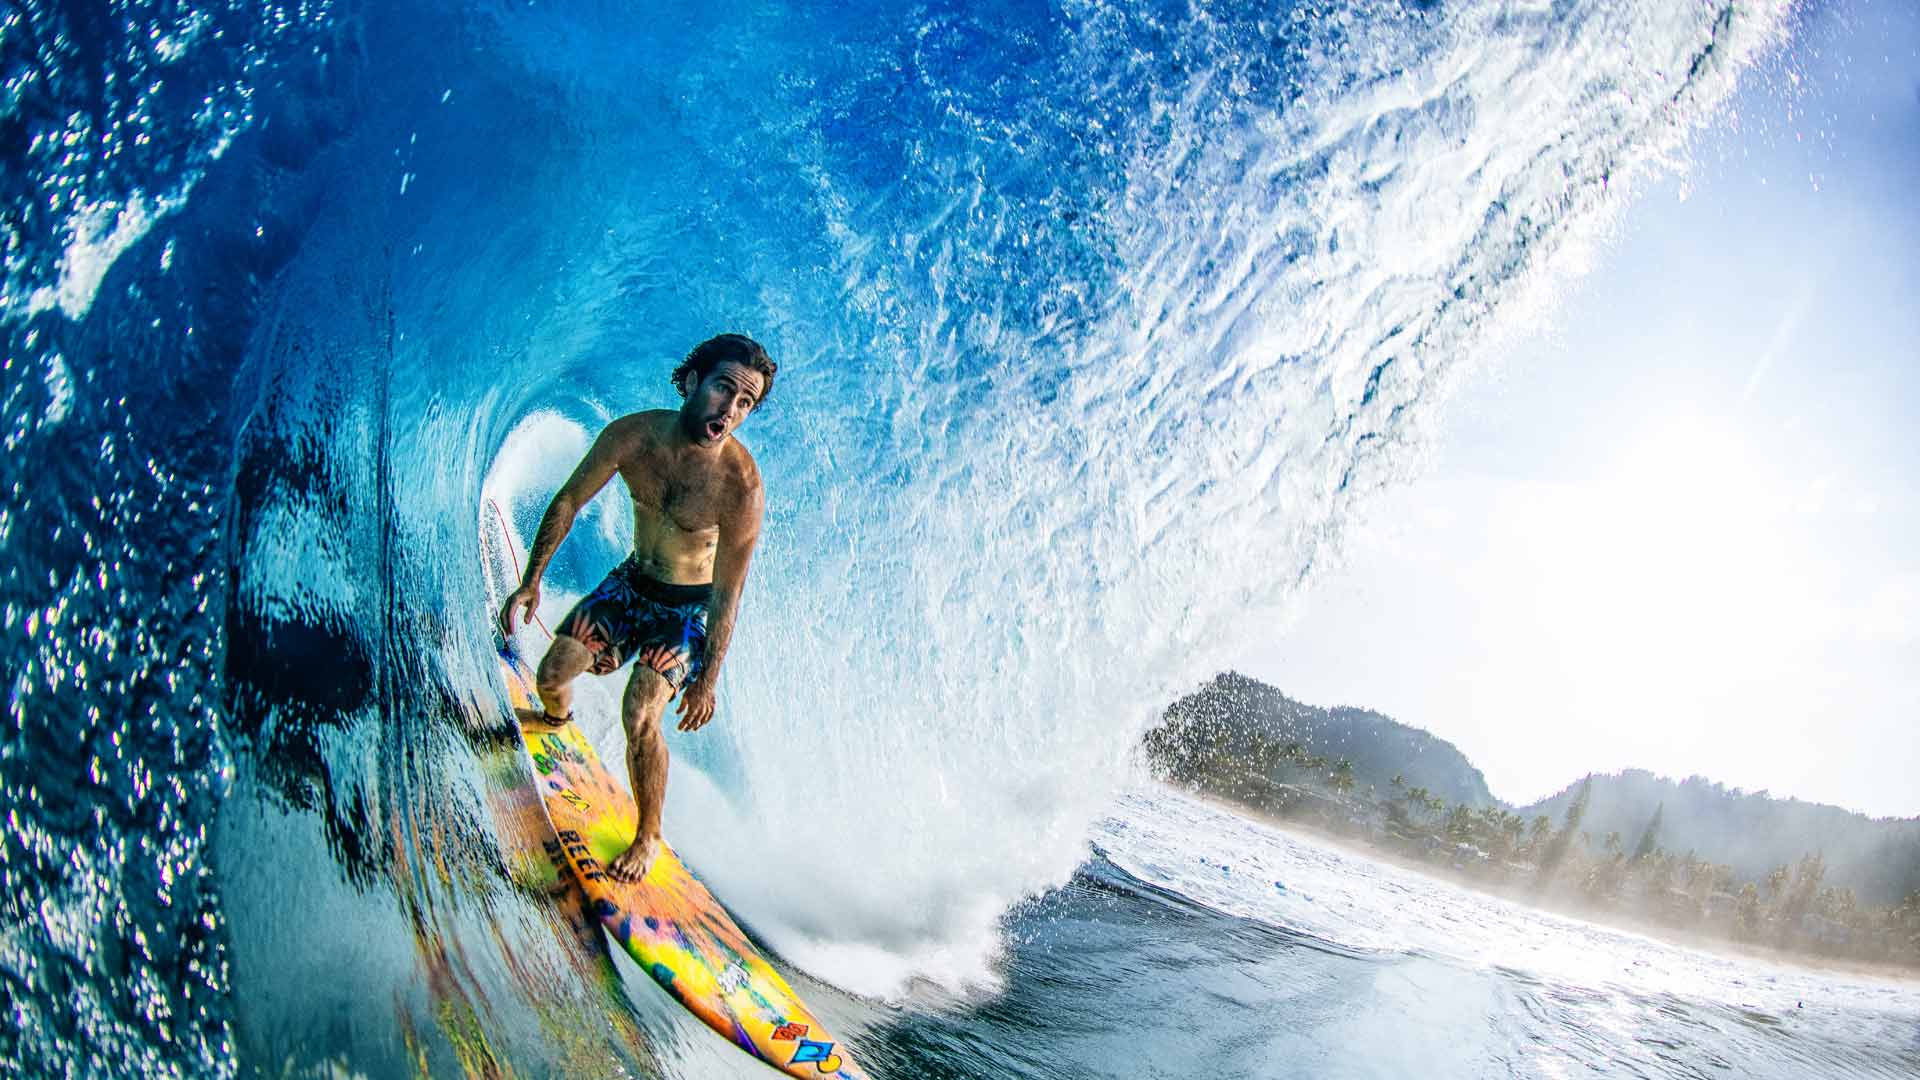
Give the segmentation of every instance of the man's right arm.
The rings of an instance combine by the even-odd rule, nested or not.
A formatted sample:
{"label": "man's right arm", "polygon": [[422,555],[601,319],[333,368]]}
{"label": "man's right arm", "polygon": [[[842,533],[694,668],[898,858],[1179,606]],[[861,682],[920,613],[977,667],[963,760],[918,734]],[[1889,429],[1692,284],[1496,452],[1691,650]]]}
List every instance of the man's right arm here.
{"label": "man's right arm", "polygon": [[500,614],[500,625],[509,636],[514,630],[513,612],[519,610],[530,619],[537,605],[541,580],[558,547],[570,530],[578,513],[612,478],[625,451],[629,433],[624,424],[617,421],[601,432],[586,455],[549,503],[536,533],[520,585],[507,599]]}

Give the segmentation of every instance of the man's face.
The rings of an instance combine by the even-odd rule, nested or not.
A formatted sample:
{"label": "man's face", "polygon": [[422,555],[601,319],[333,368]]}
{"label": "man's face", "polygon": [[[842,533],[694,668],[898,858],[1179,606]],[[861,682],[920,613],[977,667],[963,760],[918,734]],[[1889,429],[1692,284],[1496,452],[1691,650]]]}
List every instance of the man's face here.
{"label": "man's face", "polygon": [[681,410],[681,417],[690,438],[700,445],[717,446],[734,432],[758,403],[764,390],[764,377],[750,366],[726,360],[713,368],[689,394]]}

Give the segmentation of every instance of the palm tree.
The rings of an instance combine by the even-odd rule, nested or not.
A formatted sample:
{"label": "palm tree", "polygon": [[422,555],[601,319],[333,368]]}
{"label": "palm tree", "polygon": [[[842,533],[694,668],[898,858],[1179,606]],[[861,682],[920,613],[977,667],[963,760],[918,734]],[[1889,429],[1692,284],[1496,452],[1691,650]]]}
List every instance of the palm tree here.
{"label": "palm tree", "polygon": [[1331,783],[1335,790],[1343,794],[1350,793],[1354,785],[1353,764],[1349,759],[1342,759],[1336,763],[1331,779]]}
{"label": "palm tree", "polygon": [[1546,814],[1537,814],[1531,823],[1526,843],[1526,851],[1530,857],[1537,860],[1550,839],[1552,832],[1552,822]]}
{"label": "palm tree", "polygon": [[1769,902],[1776,902],[1783,896],[1787,883],[1790,879],[1790,873],[1787,866],[1782,864],[1769,871],[1764,880],[1767,898]]}
{"label": "palm tree", "polygon": [[1637,861],[1645,858],[1657,850],[1658,837],[1663,820],[1664,802],[1661,802],[1647,824],[1633,854],[1633,859]]}
{"label": "palm tree", "polygon": [[1425,788],[1416,786],[1406,792],[1403,798],[1409,811],[1418,808],[1423,814],[1427,807],[1429,794]]}
{"label": "palm tree", "polygon": [[1447,816],[1446,825],[1447,834],[1457,842],[1468,842],[1472,837],[1473,833],[1474,815],[1471,808],[1463,804],[1456,804]]}

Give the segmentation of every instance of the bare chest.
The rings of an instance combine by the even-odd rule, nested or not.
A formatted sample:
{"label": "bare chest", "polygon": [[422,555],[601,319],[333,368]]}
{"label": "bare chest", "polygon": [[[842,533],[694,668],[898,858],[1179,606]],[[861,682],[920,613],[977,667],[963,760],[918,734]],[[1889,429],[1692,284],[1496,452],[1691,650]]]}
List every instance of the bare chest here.
{"label": "bare chest", "polygon": [[716,529],[734,499],[731,486],[716,470],[649,468],[645,462],[622,471],[637,514],[685,532],[704,532]]}

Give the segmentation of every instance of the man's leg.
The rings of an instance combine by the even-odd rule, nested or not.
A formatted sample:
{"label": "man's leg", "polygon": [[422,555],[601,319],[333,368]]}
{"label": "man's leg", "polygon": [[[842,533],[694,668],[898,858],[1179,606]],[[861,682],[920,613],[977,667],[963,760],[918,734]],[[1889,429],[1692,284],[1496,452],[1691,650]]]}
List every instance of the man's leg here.
{"label": "man's leg", "polygon": [[667,783],[669,757],[661,720],[673,690],[671,684],[652,668],[637,663],[623,698],[622,716],[626,727],[628,768],[639,815],[635,838],[630,847],[609,863],[609,873],[618,880],[635,881],[643,878],[658,854],[661,832],[661,819]]}
{"label": "man's leg", "polygon": [[555,635],[536,672],[536,688],[547,715],[557,719],[570,718],[572,706],[571,682],[592,665],[593,653],[578,640],[565,634]]}

